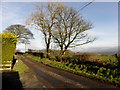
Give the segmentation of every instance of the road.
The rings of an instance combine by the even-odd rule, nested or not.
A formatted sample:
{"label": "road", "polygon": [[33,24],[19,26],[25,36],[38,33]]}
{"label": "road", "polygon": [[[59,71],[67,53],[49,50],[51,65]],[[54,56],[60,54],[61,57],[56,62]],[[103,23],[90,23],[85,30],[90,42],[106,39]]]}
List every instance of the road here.
{"label": "road", "polygon": [[72,73],[67,72],[53,68],[43,64],[34,60],[29,58],[22,55],[19,55],[18,58],[22,60],[24,64],[26,64],[30,69],[31,70],[33,71],[39,81],[42,85],[41,84],[41,88],[116,88],[115,86],[107,84],[106,83],[95,80],[94,80],[87,78],[77,75],[76,75]]}

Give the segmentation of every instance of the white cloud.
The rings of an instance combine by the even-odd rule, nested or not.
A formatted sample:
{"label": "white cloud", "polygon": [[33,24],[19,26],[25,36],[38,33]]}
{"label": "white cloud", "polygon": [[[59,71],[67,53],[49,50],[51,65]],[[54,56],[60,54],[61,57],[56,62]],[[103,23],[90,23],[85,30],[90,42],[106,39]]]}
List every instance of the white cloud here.
{"label": "white cloud", "polygon": [[45,44],[44,46],[43,42],[37,41],[32,41],[29,47],[29,48],[38,50],[43,49],[45,48]]}
{"label": "white cloud", "polygon": [[25,51],[25,45],[23,44],[17,44],[16,49],[21,51]]}
{"label": "white cloud", "polygon": [[[30,29],[34,35],[35,39],[31,39],[30,42],[31,43],[26,45],[26,49],[32,49],[36,50],[45,49],[45,46],[42,34],[40,31],[34,29]],[[17,46],[17,50],[18,49],[22,51],[25,51],[25,45],[23,44],[18,44]]]}
{"label": "white cloud", "polygon": [[5,4],[2,4],[2,22],[3,30],[7,27],[11,25],[18,24],[23,24],[24,20],[24,18],[20,17],[22,16],[22,12],[20,16],[20,13],[21,12],[19,12],[21,8],[16,6],[14,6],[10,7],[12,6],[7,3],[3,3]]}
{"label": "white cloud", "polygon": [[[26,50],[30,49],[37,50],[45,49],[45,45],[41,42],[36,40],[32,40],[31,43],[26,45]],[[25,51],[25,44],[17,44],[17,48],[16,49],[23,51]]]}

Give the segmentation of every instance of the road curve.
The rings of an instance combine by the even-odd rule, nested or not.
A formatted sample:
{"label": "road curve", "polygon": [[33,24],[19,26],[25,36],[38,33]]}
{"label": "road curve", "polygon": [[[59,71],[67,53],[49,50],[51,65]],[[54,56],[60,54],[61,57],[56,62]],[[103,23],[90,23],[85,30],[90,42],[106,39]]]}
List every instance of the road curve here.
{"label": "road curve", "polygon": [[87,78],[77,75],[67,72],[53,68],[48,66],[29,58],[22,55],[18,55],[18,58],[22,60],[24,64],[26,64],[34,73],[38,79],[42,84],[42,87],[40,88],[116,88],[115,86],[111,85],[98,81]]}

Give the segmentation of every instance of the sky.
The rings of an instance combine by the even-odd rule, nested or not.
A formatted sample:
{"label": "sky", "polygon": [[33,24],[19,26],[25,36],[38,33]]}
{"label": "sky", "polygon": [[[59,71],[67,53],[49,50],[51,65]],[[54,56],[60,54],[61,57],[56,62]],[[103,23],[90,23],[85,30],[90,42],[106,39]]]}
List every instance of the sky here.
{"label": "sky", "polygon": [[[92,43],[87,44],[79,47],[77,47],[70,49],[70,50],[78,52],[87,52],[102,51],[107,50],[111,48],[112,49],[114,48],[117,50],[117,48],[115,48],[116,47],[118,46],[118,2],[98,2],[94,1],[94,2],[79,12],[84,16],[85,19],[89,21],[93,24],[94,28],[87,31],[88,34],[92,37],[97,37],[97,40]],[[42,4],[42,2],[18,2],[15,0],[16,2],[5,0],[5,2],[1,2],[0,5],[1,9],[0,7],[0,21],[1,21],[0,25],[2,26],[2,30],[3,30],[9,26],[12,25],[16,24],[20,24],[25,25],[25,21],[28,16],[35,10],[35,5],[39,3],[40,4]],[[45,46],[43,37],[41,32],[32,28],[31,30],[34,35],[35,39],[31,40],[30,40],[31,42],[28,46],[27,44],[27,48],[32,49],[40,50],[41,49],[45,49]],[[74,8],[74,9],[78,10],[88,3],[89,2],[64,2],[64,4]],[[22,44],[18,44],[17,47],[17,49],[22,50],[24,51],[25,47],[26,46]],[[56,48],[52,43],[51,47],[52,49]]]}

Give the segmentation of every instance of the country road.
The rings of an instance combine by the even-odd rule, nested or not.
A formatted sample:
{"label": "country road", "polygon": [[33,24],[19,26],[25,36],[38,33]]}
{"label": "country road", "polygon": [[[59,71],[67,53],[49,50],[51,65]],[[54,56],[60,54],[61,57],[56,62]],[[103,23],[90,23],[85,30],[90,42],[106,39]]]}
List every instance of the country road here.
{"label": "country road", "polygon": [[[95,80],[94,80],[87,78],[77,75],[67,72],[53,68],[48,66],[29,58],[22,55],[19,55],[18,58],[22,60],[24,64],[26,64],[30,69],[31,70],[33,71],[39,81],[42,85],[41,84],[41,88],[116,88],[115,86],[111,85]],[[32,79],[31,77],[30,79]]]}

